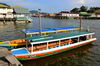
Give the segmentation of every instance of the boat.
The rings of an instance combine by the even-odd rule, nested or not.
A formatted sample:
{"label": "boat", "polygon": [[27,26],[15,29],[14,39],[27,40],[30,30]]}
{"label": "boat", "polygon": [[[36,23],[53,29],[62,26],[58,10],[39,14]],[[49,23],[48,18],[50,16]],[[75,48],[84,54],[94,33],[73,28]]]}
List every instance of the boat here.
{"label": "boat", "polygon": [[[26,46],[26,39],[15,39],[17,40],[6,41],[0,42],[0,47],[5,47],[9,49],[12,49],[21,47]],[[69,26],[65,27],[60,27],[52,28],[48,28],[42,29],[42,33],[45,33],[44,35],[48,35],[46,33],[50,34],[54,33],[53,34],[55,33],[58,34],[58,32],[62,32],[63,34],[63,32],[72,31],[79,30],[80,28],[81,27],[73,26]],[[23,32],[27,35],[31,35],[32,38],[32,34],[39,34],[40,30],[39,32],[39,29],[29,29],[27,30],[22,30],[22,32]],[[28,44],[30,44],[29,42]],[[52,32],[53,33],[51,33],[51,32]]]}
{"label": "boat", "polygon": [[39,36],[30,37],[24,38],[32,45],[28,45],[25,47],[14,49],[11,50],[12,54],[13,55],[19,60],[29,60],[36,59],[49,56],[53,55],[66,51],[80,47],[84,45],[86,45],[93,42],[97,40],[93,35],[96,33],[89,31],[76,31],[74,32],[64,33],[51,35]]}
{"label": "boat", "polygon": [[[19,48],[23,46],[26,46],[26,40],[24,39],[18,39],[9,41],[0,42],[0,47],[4,47],[10,49]],[[29,44],[29,43],[28,42],[28,44]]]}
{"label": "boat", "polygon": [[[54,34],[63,33],[64,32],[68,32],[80,30],[80,28],[81,27],[75,26],[66,26],[68,27],[64,26],[66,27],[61,27],[49,28],[45,28],[41,29],[43,31],[41,31],[43,35]],[[40,30],[40,29],[29,29],[27,30],[23,29],[22,31],[26,36],[30,35],[28,36],[31,37],[34,35],[39,35],[40,33],[39,34]],[[82,30],[83,28],[84,27],[81,28]]]}

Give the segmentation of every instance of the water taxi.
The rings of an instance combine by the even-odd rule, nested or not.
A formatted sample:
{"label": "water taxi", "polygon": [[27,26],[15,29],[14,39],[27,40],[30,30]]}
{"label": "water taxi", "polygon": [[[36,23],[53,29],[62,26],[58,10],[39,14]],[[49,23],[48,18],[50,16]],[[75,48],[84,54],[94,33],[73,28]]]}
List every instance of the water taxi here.
{"label": "water taxi", "polygon": [[[51,34],[52,33],[54,34],[56,33],[57,34],[59,32],[63,33],[63,32],[67,32],[67,31],[75,31],[75,30],[79,30],[81,28],[76,26],[67,26],[67,27],[45,28],[45,29],[42,29],[42,34],[47,35],[47,34]],[[11,40],[11,41],[4,41],[4,42],[0,42],[0,45],[1,47],[5,47],[9,49],[19,48],[18,48],[26,45],[26,40],[25,39],[16,39],[16,40]],[[39,34],[40,31],[39,31],[39,29],[28,29],[28,30],[22,30],[22,32],[24,32],[26,35],[30,35],[32,37],[33,34]],[[29,42],[28,44],[30,44]],[[44,33],[45,33],[45,34]]]}
{"label": "water taxi", "polygon": [[85,45],[97,40],[97,39],[92,36],[96,33],[88,31],[87,31],[78,31],[74,32],[64,33],[52,35],[38,36],[31,37],[27,37],[26,40],[29,41],[30,45],[25,46],[27,47],[19,48],[11,50],[13,56],[14,55],[17,59],[22,60],[29,60],[36,59],[49,56],[59,53],[73,49],[74,49],[81,46]]}

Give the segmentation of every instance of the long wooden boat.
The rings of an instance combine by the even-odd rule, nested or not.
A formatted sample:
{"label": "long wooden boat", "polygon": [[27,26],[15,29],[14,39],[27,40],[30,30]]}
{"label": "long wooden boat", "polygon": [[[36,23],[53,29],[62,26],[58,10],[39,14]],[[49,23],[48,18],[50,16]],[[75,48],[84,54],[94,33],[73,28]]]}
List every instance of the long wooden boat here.
{"label": "long wooden boat", "polygon": [[[9,41],[0,42],[0,46],[3,47],[5,47],[9,49],[13,49],[19,47],[26,46],[26,40],[24,39],[18,39]],[[29,43],[28,42],[28,44],[29,44]]]}
{"label": "long wooden boat", "polygon": [[[66,32],[78,30],[80,30],[80,27],[74,26],[68,26],[66,27],[61,27],[49,28],[45,28],[40,30],[42,30],[42,34],[45,35],[52,34],[56,34]],[[39,35],[40,29],[30,29],[26,30],[25,29],[21,32],[25,33],[26,36],[30,35],[28,36],[32,37],[34,35]],[[81,29],[83,29],[82,27]]]}
{"label": "long wooden boat", "polygon": [[25,48],[20,48],[11,50],[13,55],[18,59],[21,60],[30,60],[40,58],[45,57],[59,53],[69,50],[85,45],[90,43],[96,40],[96,38],[93,38],[94,33],[95,34],[94,32],[86,31],[76,31],[78,32],[74,32],[59,34],[44,36],[27,37],[26,40],[28,40],[30,42],[31,46],[27,46],[26,48],[24,47]]}

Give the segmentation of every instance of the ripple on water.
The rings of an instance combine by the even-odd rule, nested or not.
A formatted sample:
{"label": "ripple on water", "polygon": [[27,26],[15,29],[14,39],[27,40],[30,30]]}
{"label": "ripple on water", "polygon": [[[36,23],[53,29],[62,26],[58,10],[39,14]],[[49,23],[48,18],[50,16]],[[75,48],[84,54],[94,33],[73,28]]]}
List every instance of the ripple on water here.
{"label": "ripple on water", "polygon": [[[21,61],[21,63],[25,66],[100,66],[100,40],[99,41],[100,37],[100,20],[82,20],[82,27],[83,25],[84,29],[87,29],[88,25],[90,27],[91,31],[95,32],[96,34],[93,36],[97,38],[97,41],[93,42],[94,43],[90,44],[94,46],[90,47],[90,45],[88,45],[85,47],[78,48],[73,50],[62,53],[52,56],[48,57],[35,60],[27,61]],[[0,41],[4,41],[11,40],[15,39],[24,38],[24,36],[21,32],[16,29],[18,29],[22,30],[23,29],[38,29],[39,27],[39,23],[38,18],[32,17],[30,18],[32,18],[34,22],[30,23],[19,23],[15,24],[12,22],[7,22],[7,23],[5,26],[1,21],[0,24]],[[42,18],[42,27],[45,28],[59,27],[70,26],[79,26],[79,20],[64,20],[56,19]]]}

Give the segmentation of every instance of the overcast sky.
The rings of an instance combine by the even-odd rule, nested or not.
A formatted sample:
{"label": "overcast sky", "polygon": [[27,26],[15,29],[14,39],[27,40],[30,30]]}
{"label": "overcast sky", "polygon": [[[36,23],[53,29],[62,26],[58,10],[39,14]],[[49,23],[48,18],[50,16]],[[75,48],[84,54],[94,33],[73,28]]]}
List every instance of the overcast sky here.
{"label": "overcast sky", "polygon": [[61,11],[69,11],[74,8],[77,7],[78,8],[83,5],[83,6],[94,7],[100,7],[100,0],[0,0],[0,2],[5,3],[11,6],[13,6],[18,5],[29,9],[30,10],[34,10],[41,9],[42,12],[55,13],[57,13]]}

